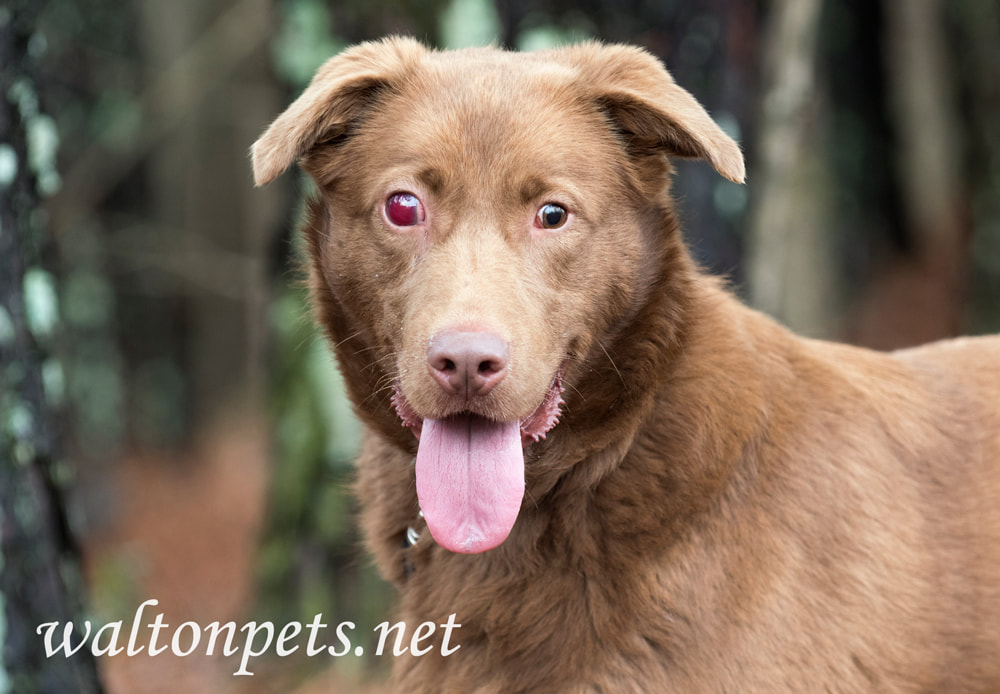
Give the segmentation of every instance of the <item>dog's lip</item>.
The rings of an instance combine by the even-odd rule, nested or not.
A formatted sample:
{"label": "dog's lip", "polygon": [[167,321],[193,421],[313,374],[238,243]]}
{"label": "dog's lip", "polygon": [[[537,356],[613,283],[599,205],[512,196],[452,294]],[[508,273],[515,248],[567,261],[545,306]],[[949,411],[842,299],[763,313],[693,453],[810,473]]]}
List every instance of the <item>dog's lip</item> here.
{"label": "dog's lip", "polygon": [[522,442],[526,444],[530,441],[537,441],[545,438],[546,434],[553,429],[558,422],[561,414],[561,409],[564,402],[562,397],[564,390],[562,383],[563,368],[560,367],[553,379],[542,401],[528,417],[521,421],[520,425],[522,436]]}
{"label": "dog's lip", "polygon": [[[563,366],[561,366],[554,377],[543,399],[529,415],[519,422],[524,446],[543,439],[558,423],[564,401],[562,397],[564,390],[562,383]],[[424,418],[415,411],[403,393],[398,381],[393,387],[392,404],[404,427],[410,428],[419,441]],[[470,410],[460,410],[448,415],[457,416],[468,415],[489,418]]]}

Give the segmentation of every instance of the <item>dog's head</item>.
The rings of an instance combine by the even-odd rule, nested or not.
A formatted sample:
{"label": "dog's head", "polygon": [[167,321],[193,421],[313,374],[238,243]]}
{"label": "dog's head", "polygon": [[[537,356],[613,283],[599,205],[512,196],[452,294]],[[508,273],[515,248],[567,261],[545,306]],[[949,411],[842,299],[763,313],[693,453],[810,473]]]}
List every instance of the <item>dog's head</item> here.
{"label": "dog's head", "polygon": [[377,427],[408,427],[419,440],[416,467],[418,497],[431,533],[440,544],[455,551],[480,552],[502,543],[513,525],[524,497],[524,448],[546,436],[559,421],[564,394],[587,370],[587,356],[604,349],[600,339],[624,328],[651,291],[662,248],[654,220],[668,205],[668,156],[705,158],[730,180],[742,181],[745,172],[739,148],[649,54],[634,48],[593,43],[525,55],[488,48],[436,53],[409,39],[391,39],[357,46],[328,61],[302,95],[270,127],[252,148],[257,185],[266,184],[298,160],[320,190],[308,223],[314,295],[360,412]]}

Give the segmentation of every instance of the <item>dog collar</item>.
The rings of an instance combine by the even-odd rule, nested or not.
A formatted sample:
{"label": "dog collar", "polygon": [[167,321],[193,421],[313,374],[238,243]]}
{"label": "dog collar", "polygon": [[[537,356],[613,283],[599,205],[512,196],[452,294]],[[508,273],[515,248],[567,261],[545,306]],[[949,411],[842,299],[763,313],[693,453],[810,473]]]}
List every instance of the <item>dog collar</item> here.
{"label": "dog collar", "polygon": [[415,570],[415,565],[409,550],[417,544],[421,537],[421,532],[416,529],[415,525],[419,525],[423,518],[422,510],[418,510],[418,520],[416,524],[407,527],[403,537],[401,557],[402,561],[403,579],[405,581],[409,579]]}
{"label": "dog collar", "polygon": [[[412,524],[406,528],[404,545],[407,549],[415,545],[419,541],[421,534]],[[424,519],[422,510],[418,510],[418,523]]]}
{"label": "dog collar", "polygon": [[[423,513],[418,504],[418,517],[415,523],[407,526],[403,539],[401,556],[404,581],[409,579],[415,570],[415,566],[410,555],[409,550],[418,543],[421,537],[421,533],[417,528],[424,520]],[[415,465],[416,457],[411,460],[411,466]]]}

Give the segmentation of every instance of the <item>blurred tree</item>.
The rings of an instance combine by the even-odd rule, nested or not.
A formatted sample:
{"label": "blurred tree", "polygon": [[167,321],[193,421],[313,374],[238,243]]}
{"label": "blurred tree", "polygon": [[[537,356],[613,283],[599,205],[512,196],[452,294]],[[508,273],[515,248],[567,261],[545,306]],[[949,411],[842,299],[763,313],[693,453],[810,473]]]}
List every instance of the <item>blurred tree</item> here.
{"label": "blurred tree", "polygon": [[34,31],[41,4],[38,0],[15,0],[0,8],[0,273],[0,691],[27,694],[91,693],[100,691],[94,662],[86,648],[73,657],[47,658],[35,627],[46,622],[79,621],[83,591],[76,549],[61,503],[61,487],[69,467],[62,461],[54,408],[61,399],[62,370],[49,351],[59,321],[54,281],[44,262],[49,243],[47,217],[39,201],[60,186],[55,165],[55,149],[58,139],[53,120],[41,111],[37,67],[45,47]]}
{"label": "blurred tree", "polygon": [[888,164],[894,184],[894,197],[889,202],[897,205],[896,216],[904,243],[903,252],[887,258],[862,300],[850,326],[852,341],[880,348],[902,347],[956,335],[962,331],[963,306],[968,287],[969,243],[972,233],[968,212],[970,187],[963,164],[963,145],[968,137],[959,123],[955,66],[951,64],[947,20],[941,0],[882,0],[882,31],[874,39],[879,42],[886,89],[881,104],[891,128],[892,144]]}
{"label": "blurred tree", "polygon": [[[850,0],[825,4],[820,36],[823,81],[829,91],[827,152],[836,185],[829,186],[834,202],[829,220],[845,302],[841,333],[849,341],[886,350],[956,335],[975,325],[967,309],[971,267],[990,267],[973,257],[974,241],[985,251],[997,239],[996,205],[981,205],[979,219],[969,213],[978,190],[996,190],[988,165],[970,166],[970,153],[987,150],[991,127],[977,115],[994,87],[983,92],[981,78],[996,80],[997,68],[980,37],[990,34],[990,15],[995,24],[997,8],[994,3],[944,3],[937,0],[883,0],[877,3]],[[977,94],[978,104],[963,115],[962,85]],[[962,20],[975,7],[984,27],[973,29]],[[979,276],[996,286],[996,270]]]}
{"label": "blurred tree", "polygon": [[261,401],[267,338],[266,315],[274,235],[282,227],[285,198],[280,190],[254,191],[245,163],[247,147],[282,101],[268,68],[267,42],[271,35],[272,0],[218,0],[164,4],[139,0],[123,4],[106,0],[89,0],[85,3],[50,3],[39,22],[52,48],[46,67],[60,97],[56,113],[67,136],[65,186],[52,204],[68,285],[91,301],[68,299],[67,319],[79,341],[69,366],[70,397],[77,408],[77,440],[97,470],[124,447],[155,448],[184,445],[218,417],[242,413]]}
{"label": "blurred tree", "polygon": [[[272,191],[254,191],[247,172],[237,169],[262,124],[245,113],[266,115],[279,107],[280,94],[268,77],[266,44],[271,35],[271,0],[180,0],[170,3],[136,0],[141,67],[148,90],[141,94],[141,108],[151,118],[156,140],[150,144],[142,170],[149,185],[142,215],[124,225],[130,241],[118,251],[131,291],[155,277],[161,288],[129,301],[129,327],[120,333],[126,350],[135,361],[135,383],[146,386],[134,402],[139,406],[176,384],[187,391],[172,403],[175,417],[200,425],[247,402],[255,403],[264,392],[263,374],[267,340],[266,313],[269,300],[269,263],[274,231],[281,226],[281,197]],[[148,417],[144,438],[155,443],[157,418]],[[162,320],[173,312],[174,321]]]}
{"label": "blurred tree", "polygon": [[971,185],[971,197],[968,211],[973,230],[969,254],[971,283],[965,321],[970,329],[979,333],[1000,333],[1000,192],[1000,94],[1000,3],[977,0],[957,0],[947,3],[946,11],[949,45],[961,46],[962,50],[949,51],[955,83],[964,143],[961,154],[964,171]]}
{"label": "blurred tree", "polygon": [[[762,69],[763,86],[757,136],[760,156],[750,175],[753,202],[749,236],[753,302],[799,331],[886,349],[916,344],[998,324],[996,300],[1000,287],[1000,262],[995,155],[999,132],[996,127],[998,11],[994,3],[903,0],[821,2],[776,0],[770,6]],[[970,286],[978,300],[970,312],[968,298]]]}
{"label": "blurred tree", "polygon": [[751,209],[747,227],[749,301],[800,333],[829,337],[834,313],[831,299],[837,295],[835,264],[830,263],[829,195],[829,164],[822,150],[809,146],[823,134],[822,105],[817,98],[817,40],[822,3],[818,0],[775,0],[770,4],[761,60],[761,92],[756,136],[758,157],[749,177],[752,182]]}

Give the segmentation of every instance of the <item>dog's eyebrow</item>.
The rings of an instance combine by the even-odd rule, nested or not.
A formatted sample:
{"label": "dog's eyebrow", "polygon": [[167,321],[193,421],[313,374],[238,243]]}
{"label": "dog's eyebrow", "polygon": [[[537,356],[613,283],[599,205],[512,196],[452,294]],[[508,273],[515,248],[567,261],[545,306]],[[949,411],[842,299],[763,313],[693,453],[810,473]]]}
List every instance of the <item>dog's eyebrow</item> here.
{"label": "dog's eyebrow", "polygon": [[445,175],[439,169],[433,168],[428,168],[421,171],[417,174],[416,179],[425,186],[432,193],[439,194],[443,188],[445,183]]}
{"label": "dog's eyebrow", "polygon": [[532,176],[523,181],[520,187],[520,195],[522,204],[529,204],[535,200],[550,188],[540,177]]}

